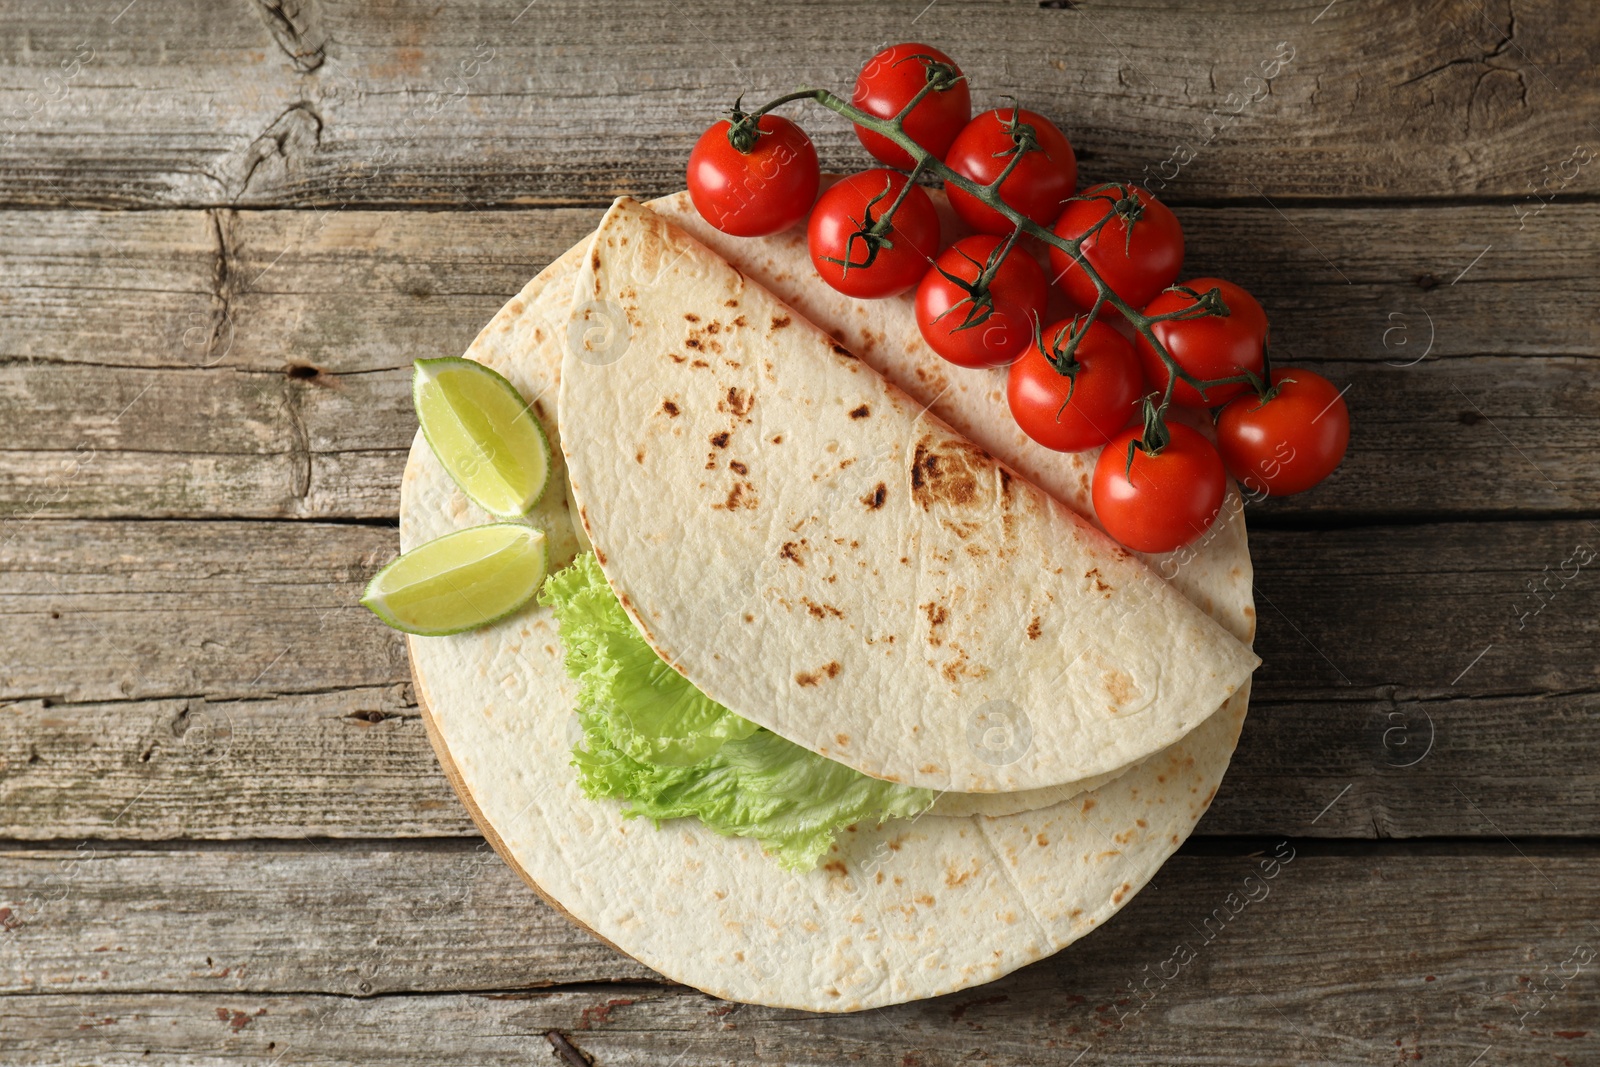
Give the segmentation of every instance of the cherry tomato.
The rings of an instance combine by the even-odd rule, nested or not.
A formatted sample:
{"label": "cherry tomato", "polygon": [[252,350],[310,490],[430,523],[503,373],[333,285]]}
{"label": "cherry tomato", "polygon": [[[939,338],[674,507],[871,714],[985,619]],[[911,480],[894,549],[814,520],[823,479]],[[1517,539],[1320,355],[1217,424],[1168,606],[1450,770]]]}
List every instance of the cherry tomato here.
{"label": "cherry tomato", "polygon": [[1127,456],[1129,444],[1141,435],[1142,427],[1130,428],[1112,439],[1097,460],[1092,483],[1092,497],[1097,518],[1110,535],[1131,550],[1153,553],[1173,551],[1204,533],[1218,516],[1226,491],[1226,473],[1217,449],[1197,430],[1177,422],[1169,422],[1170,442],[1154,456],[1136,448],[1130,469]]}
{"label": "cherry tomato", "polygon": [[[1032,111],[1012,107],[988,111],[976,117],[957,135],[944,160],[956,172],[981,185],[997,179],[1018,149],[1024,131],[1031,130],[1038,147],[1027,152],[1000,188],[1002,201],[1041,226],[1051,225],[1075,190],[1077,173],[1074,153],[1065,135],[1048,119]],[[1007,218],[954,186],[946,188],[950,202],[959,217],[977,231],[1005,236],[1015,227]]]}
{"label": "cherry tomato", "polygon": [[[888,120],[898,114],[932,77],[942,74],[937,67],[931,70],[925,59],[949,69],[958,80],[946,88],[936,89],[923,99],[904,121],[904,130],[915,142],[941,160],[957,135],[971,118],[970,87],[958,68],[944,52],[922,43],[901,43],[881,50],[866,63],[856,81],[851,104],[868,113]],[[855,131],[864,148],[875,158],[892,167],[910,171],[915,163],[909,153],[882,135],[856,125]]]}
{"label": "cherry tomato", "polygon": [[[950,362],[963,367],[1000,366],[1014,361],[1032,341],[1034,322],[1043,313],[1049,286],[1040,265],[1029,255],[1014,247],[1001,263],[989,287],[987,310],[976,306],[966,286],[975,282],[994,252],[1004,244],[999,237],[976,235],[961,239],[944,251],[926,273],[916,292],[916,318],[923,337],[934,351]],[[961,329],[971,315],[973,324]]]}
{"label": "cherry tomato", "polygon": [[[1268,335],[1268,321],[1259,303],[1241,287],[1221,279],[1204,277],[1181,283],[1202,296],[1215,287],[1230,313],[1226,316],[1206,315],[1194,318],[1170,320],[1153,325],[1152,330],[1183,369],[1203,381],[1235,376],[1247,370],[1260,375],[1263,368],[1263,354]],[[1204,397],[1191,385],[1179,379],[1173,388],[1174,402],[1191,406],[1216,406],[1249,389],[1243,382],[1209,389]],[[1134,341],[1144,367],[1145,374],[1153,389],[1164,390],[1169,377],[1166,364],[1141,334]],[[1144,308],[1144,314],[1153,316],[1192,306],[1196,298],[1177,289],[1161,293]]]}
{"label": "cherry tomato", "polygon": [[861,231],[883,217],[909,180],[904,174],[886,169],[874,169],[846,177],[823,193],[812,212],[808,228],[808,244],[812,263],[822,279],[839,292],[862,299],[894,296],[916,285],[939,250],[941,226],[931,199],[921,187],[913,186],[893,214],[891,227],[881,238],[862,236]]}
{"label": "cherry tomato", "polygon": [[1237,397],[1220,411],[1217,422],[1219,449],[1230,472],[1248,491],[1285,495],[1302,492],[1321,482],[1341,463],[1349,439],[1349,412],[1340,392],[1326,378],[1302,368],[1274,369],[1271,384],[1278,392],[1264,403],[1253,393]]}
{"label": "cherry tomato", "polygon": [[[1088,233],[1110,213],[1110,220],[1082,242],[1079,250],[1114,293],[1135,309],[1144,307],[1176,281],[1185,251],[1181,227],[1172,211],[1146,191],[1133,185],[1106,184],[1085,192],[1080,199],[1070,200],[1053,227],[1055,234],[1070,241]],[[1077,305],[1088,310],[1097,298],[1097,289],[1077,260],[1053,246],[1049,251],[1052,270],[1061,289]]]}
{"label": "cherry tomato", "polygon": [[1090,322],[1073,355],[1079,367],[1071,378],[1056,369],[1045,352],[1065,347],[1073,329],[1082,330],[1081,319],[1058,322],[1040,333],[1044,348],[1033,343],[1007,371],[1007,397],[1010,410],[1022,430],[1035,441],[1056,451],[1077,451],[1103,445],[1128,424],[1143,390],[1143,374],[1130,342],[1105,322]]}
{"label": "cherry tomato", "polygon": [[694,205],[703,218],[718,229],[735,236],[762,236],[783,231],[803,219],[815,201],[820,179],[819,161],[812,142],[798,126],[784,117],[768,114],[757,120],[758,135],[748,153],[737,150],[729,141],[730,121],[720,119],[700,136],[690,154],[686,181]]}

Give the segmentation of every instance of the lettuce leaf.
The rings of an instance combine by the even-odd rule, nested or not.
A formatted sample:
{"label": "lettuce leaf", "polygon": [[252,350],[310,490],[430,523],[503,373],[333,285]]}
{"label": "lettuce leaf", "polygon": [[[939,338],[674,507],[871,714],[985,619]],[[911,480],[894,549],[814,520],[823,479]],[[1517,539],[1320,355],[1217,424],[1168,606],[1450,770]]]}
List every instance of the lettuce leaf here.
{"label": "lettuce leaf", "polygon": [[788,869],[813,869],[845,826],[915,815],[930,807],[934,792],[876,780],[814,753],[748,721],[709,699],[656,655],[623,610],[592,553],[586,553],[548,579],[539,602],[554,608],[568,672],[579,683],[578,716],[585,742],[573,752],[581,789],[591,798],[627,801],[626,814],[654,819],[696,818],[719,834],[756,838]]}

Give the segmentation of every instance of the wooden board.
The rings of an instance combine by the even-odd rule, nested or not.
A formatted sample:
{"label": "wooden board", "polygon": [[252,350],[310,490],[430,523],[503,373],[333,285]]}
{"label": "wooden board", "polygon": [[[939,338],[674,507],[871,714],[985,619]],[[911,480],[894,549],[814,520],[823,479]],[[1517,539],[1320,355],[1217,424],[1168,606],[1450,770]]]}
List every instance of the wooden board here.
{"label": "wooden board", "polygon": [[[157,700],[49,706],[35,700],[0,707],[0,839],[225,840],[312,837],[454,837],[476,833],[467,814],[447,785],[404,687],[238,700]],[[1275,833],[1334,838],[1408,838],[1436,836],[1591,838],[1600,828],[1600,776],[1571,764],[1572,753],[1600,751],[1600,699],[1593,693],[1416,699],[1394,689],[1390,695],[1255,701],[1223,788],[1196,832],[1202,837]]]}
{"label": "wooden board", "polygon": [[[354,603],[368,575],[397,549],[392,528],[305,523],[39,522],[14,524],[0,553],[0,644],[28,652],[6,662],[0,688],[0,837],[210,838],[462,834],[472,830],[440,777],[411,700],[403,643]],[[1598,546],[1590,523],[1574,521],[1257,531],[1254,536],[1262,666],[1240,753],[1202,833],[1294,832],[1346,836],[1592,835],[1600,824],[1600,776],[1573,754],[1600,751],[1595,723],[1597,586],[1584,568],[1564,588],[1558,576],[1577,545]],[[1322,818],[1312,821],[1348,785],[1352,792]]]}
{"label": "wooden board", "polygon": [[[408,680],[403,642],[356,603],[369,575],[397,552],[397,533],[389,526],[280,522],[40,521],[11,524],[0,546],[0,646],[26,651],[2,664],[0,699],[71,703],[180,698],[239,699],[400,684]],[[1367,694],[1430,698],[1595,691],[1600,685],[1600,666],[1594,659],[1600,589],[1584,551],[1600,553],[1593,524],[1585,520],[1257,530],[1252,536],[1260,630],[1255,647],[1264,660],[1253,685],[1260,699],[1330,699]]]}
{"label": "wooden board", "polygon": [[[10,0],[2,18],[28,26],[0,44],[0,113],[13,115],[7,156],[27,161],[0,172],[0,203],[108,206],[603,203],[620,191],[653,195],[677,189],[691,140],[742,92],[750,103],[808,84],[847,94],[856,70],[878,44],[915,34],[955,49],[983,108],[1013,96],[1059,120],[1076,145],[1087,180],[1163,179],[1173,200],[1408,197],[1521,196],[1595,132],[1583,119],[1600,101],[1586,61],[1600,33],[1581,5],[1467,0],[1411,5],[1269,3],[1243,10],[1217,0],[1152,11],[1139,5],[902,0],[887,4],[750,5],[698,0],[665,11],[640,0],[598,6],[574,0],[477,0],[440,7],[342,2],[117,4],[75,0],[41,10]],[[853,167],[862,158],[847,125],[812,108],[808,122],[826,164]],[[1592,194],[1598,181],[1591,165],[1552,191]]]}
{"label": "wooden board", "polygon": [[[1,298],[12,323],[0,338],[0,421],[12,427],[0,456],[0,517],[391,518],[397,510],[399,477],[415,426],[407,384],[411,359],[461,352],[491,314],[539,268],[586,233],[598,212],[571,209],[509,212],[0,212],[0,265],[15,282]],[[1520,232],[1504,207],[1330,209],[1186,209],[1192,268],[1231,276],[1258,292],[1272,316],[1279,359],[1309,363],[1345,387],[1354,422],[1349,461],[1319,492],[1264,505],[1270,517],[1431,518],[1444,515],[1591,514],[1600,498],[1600,466],[1587,461],[1600,442],[1600,391],[1588,365],[1600,348],[1600,297],[1564,256],[1574,241],[1600,241],[1600,205],[1558,205]],[[1485,233],[1507,238],[1455,286],[1448,282],[1477,255]]]}
{"label": "wooden board", "polygon": [[[959,0],[775,4],[466,0],[451,4],[172,0],[0,1],[0,705],[0,1063],[839,1064],[1394,1063],[1575,1065],[1600,1060],[1595,894],[1600,835],[1600,590],[1588,554],[1600,547],[1600,443],[1597,129],[1599,20],[1582,4],[1464,0],[1409,4]],[[1178,207],[1191,271],[1224,274],[1256,292],[1272,317],[1274,352],[1346,384],[1355,428],[1345,468],[1315,494],[1250,506],[1263,668],[1235,762],[1197,836],[1107,930],[994,986],[927,1003],[835,1019],[721,1004],[664,982],[556,918],[481,843],[428,748],[400,642],[354,605],[361,584],[394,551],[398,480],[414,427],[405,382],[413,358],[458,353],[525,279],[587,232],[612,196],[677,190],[691,138],[741,91],[751,101],[809,83],[845,90],[870,49],[914,37],[951,47],[987,108],[1010,93],[1063,122],[1087,180],[1143,179]],[[1262,899],[1231,913],[1255,859],[1289,833],[1299,853]],[[865,161],[847,127],[810,107],[798,112],[830,169]],[[1180,943],[1198,950],[1173,981],[1160,982]]]}
{"label": "wooden board", "polygon": [[[444,847],[287,847],[255,850],[146,852],[101,848],[0,852],[2,879],[49,902],[13,910],[10,946],[28,959],[15,995],[1,997],[0,1056],[9,1064],[270,1062],[435,1064],[549,1061],[548,1030],[602,1064],[741,1063],[991,1064],[1193,1062],[1208,1049],[1230,1049],[1226,1063],[1468,1062],[1489,1047],[1495,1064],[1590,1062],[1600,1051],[1600,995],[1592,978],[1600,906],[1586,889],[1600,874],[1592,855],[1545,847],[1394,846],[1380,856],[1270,840],[1200,853],[1186,849],[1104,930],[994,985],[930,1001],[837,1018],[726,1004],[658,981],[608,950],[576,943],[505,867],[468,842]],[[599,983],[540,991],[577,972]],[[1266,878],[1264,858],[1289,857]]]}

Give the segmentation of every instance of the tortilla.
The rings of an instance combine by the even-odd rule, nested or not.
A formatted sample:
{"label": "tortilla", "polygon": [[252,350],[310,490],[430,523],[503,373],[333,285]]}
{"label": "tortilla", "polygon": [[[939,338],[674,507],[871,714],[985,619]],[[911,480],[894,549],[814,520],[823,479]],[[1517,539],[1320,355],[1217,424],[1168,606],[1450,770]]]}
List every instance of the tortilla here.
{"label": "tortilla", "polygon": [[[1125,905],[1195,826],[1225,772],[1247,706],[1244,690],[1177,744],[1089,795],[1041,811],[1001,818],[925,818],[850,834],[823,868],[802,876],[779,870],[751,840],[718,837],[690,820],[654,827],[624,818],[620,804],[591,801],[579,795],[567,754],[575,735],[573,685],[564,673],[549,609],[534,608],[493,628],[452,637],[408,639],[417,693],[431,740],[462,801],[495,849],[547,900],[598,936],[667,976],[724,998],[819,1011],[859,1010],[954,991],[994,979],[1073,942]],[[562,335],[582,245],[554,262],[502,308],[465,353],[506,375],[529,399],[551,433]],[[418,434],[401,485],[401,542],[406,548],[461,527],[489,521],[451,482]],[[1230,510],[1231,535],[1204,544],[1181,574],[1228,592],[1211,609],[1224,620],[1250,620],[1249,583],[1212,582],[1202,572],[1248,571],[1242,515]],[[563,566],[581,546],[565,517],[562,495],[553,492],[534,520],[549,533],[553,566]],[[843,338],[850,323],[818,313],[818,322]],[[776,238],[745,243],[749,257],[769,251]],[[1018,468],[1024,456],[995,451]],[[1241,624],[1234,633],[1248,641],[1252,628]]]}
{"label": "tortilla", "polygon": [[1036,789],[1112,772],[1173,743],[1231,695],[1259,663],[1246,647],[1082,518],[957,434],[818,329],[680,229],[632,200],[620,198],[602,221],[579,275],[561,380],[560,421],[569,481],[586,534],[623,606],[660,657],[720,704],[823,756],[877,778],[945,791],[976,793]]}
{"label": "tortilla", "polygon": [[[812,268],[803,226],[756,241],[724,234],[700,217],[686,191],[650,201],[649,209],[676,224],[817,325],[825,325],[830,335],[967,439],[998,456],[1027,479],[1095,522],[1090,481],[1100,450],[1061,454],[1030,439],[1010,415],[1005,396],[1006,370],[959,368],[938,357],[919,337],[912,296],[867,302],[842,295],[822,281]],[[1151,570],[1247,644],[1254,637],[1253,574],[1242,516],[1243,501],[1230,479],[1227,499],[1213,527],[1191,545],[1163,554],[1135,553]],[[944,815],[1005,815],[1047,806],[1104,784],[1137,765],[1131,764],[1096,776],[1042,788],[1004,793],[942,793],[931,812]],[[943,193],[932,193],[947,243],[973,232],[952,212]],[[1052,323],[1072,312],[1064,298],[1053,292],[1048,318]],[[1191,425],[1215,439],[1211,420],[1197,417]]]}

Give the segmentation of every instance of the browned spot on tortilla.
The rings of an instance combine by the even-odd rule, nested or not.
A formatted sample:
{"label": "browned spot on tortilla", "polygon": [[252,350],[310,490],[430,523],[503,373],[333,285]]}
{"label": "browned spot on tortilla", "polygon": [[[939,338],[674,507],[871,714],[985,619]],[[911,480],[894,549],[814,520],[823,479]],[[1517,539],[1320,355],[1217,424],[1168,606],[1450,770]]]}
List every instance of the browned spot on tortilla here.
{"label": "browned spot on tortilla", "polygon": [[915,446],[910,474],[913,499],[926,511],[937,503],[958,507],[972,506],[980,501],[980,481],[988,472],[993,459],[987,452],[969,443],[955,439],[940,440],[929,434],[922,437]]}
{"label": "browned spot on tortilla", "polygon": [[697,359],[692,361],[691,367],[699,369],[709,368],[710,364],[704,360]]}
{"label": "browned spot on tortilla", "polygon": [[1206,805],[1210,804],[1216,794],[1216,789],[1214,786],[1208,793],[1203,803]]}
{"label": "browned spot on tortilla", "polygon": [[1097,802],[1093,797],[1088,797],[1079,808],[1082,813],[1086,814],[1095,807]]}
{"label": "browned spot on tortilla", "polygon": [[882,507],[885,501],[887,493],[886,483],[880,482],[872,492],[861,498],[861,502],[870,510],[876,510]]}
{"label": "browned spot on tortilla", "polygon": [[1098,568],[1092,568],[1085,575],[1086,579],[1092,579],[1098,591],[1104,593],[1111,591],[1113,587],[1107,584],[1103,581]]}
{"label": "browned spot on tortilla", "polygon": [[1127,672],[1118,669],[1105,672],[1103,676],[1103,682],[1107,692],[1116,706],[1124,706],[1132,702],[1137,694],[1133,679]]}
{"label": "browned spot on tortilla", "polygon": [[1037,640],[1042,632],[1040,617],[1036,616],[1032,618],[1027,630],[1027,635],[1030,640]]}
{"label": "browned spot on tortilla", "polygon": [[[988,668],[981,666],[971,666],[967,652],[957,646],[952,645],[956,653],[955,657],[945,663],[941,669],[941,673],[947,681],[954,683],[962,676],[966,676],[980,679],[986,677],[989,673]],[[930,644],[938,643],[930,638]]]}
{"label": "browned spot on tortilla", "polygon": [[770,439],[773,444],[781,444],[783,439],[783,434],[779,434]]}
{"label": "browned spot on tortilla", "polygon": [[870,406],[864,403],[848,412],[852,419],[860,419],[870,417]]}
{"label": "browned spot on tortilla", "polygon": [[927,616],[931,627],[936,627],[947,621],[948,613],[945,607],[931,601],[922,605],[923,609]]}
{"label": "browned spot on tortilla", "polygon": [[734,460],[729,463],[730,469],[741,475],[748,475],[748,468],[746,464],[738,460]]}
{"label": "browned spot on tortilla", "polygon": [[834,860],[822,865],[823,870],[843,876],[847,874],[848,870],[844,863],[838,860]]}
{"label": "browned spot on tortilla", "polygon": [[674,401],[669,399],[663,401],[661,410],[670,417],[677,417],[680,413],[680,409]]}
{"label": "browned spot on tortilla", "polygon": [[669,353],[669,357],[676,363],[681,364],[687,361],[686,358],[675,353]]}
{"label": "browned spot on tortilla", "polygon": [[607,560],[603,551],[599,546],[595,546],[594,550],[597,561],[603,566]]}
{"label": "browned spot on tortilla", "polygon": [[774,331],[788,327],[791,323],[791,318],[785,314],[780,316],[773,316],[771,320],[771,330]]}
{"label": "browned spot on tortilla", "polygon": [[1125,895],[1131,888],[1130,883],[1124,883],[1112,896],[1113,903],[1120,904]]}
{"label": "browned spot on tortilla", "polygon": [[754,487],[748,482],[736,482],[729,491],[723,507],[731,511],[741,509],[755,509],[759,507],[759,501],[755,493]]}
{"label": "browned spot on tortilla", "polygon": [[[739,305],[737,299],[730,298],[724,302],[724,306],[730,308],[737,308]],[[740,274],[741,278],[743,277],[742,272],[739,272],[735,267],[735,272]]]}
{"label": "browned spot on tortilla", "polygon": [[836,342],[832,342],[830,346],[834,354],[840,357],[853,360],[856,359],[855,355],[849,350],[842,345]]}
{"label": "browned spot on tortilla", "polygon": [[808,597],[802,597],[801,599],[811,615],[816,618],[832,617],[837,618],[844,618],[844,613],[839,609],[829,604],[819,604],[813,601]]}
{"label": "browned spot on tortilla", "polygon": [[701,321],[699,315],[692,313],[685,313],[685,319],[690,322],[697,323]]}
{"label": "browned spot on tortilla", "polygon": [[597,248],[592,251],[591,258],[591,266],[594,271],[599,271],[602,267],[602,261]]}
{"label": "browned spot on tortilla", "polygon": [[935,903],[935,898],[929,894],[920,894],[914,898],[916,903],[926,907],[932,907]]}
{"label": "browned spot on tortilla", "polygon": [[747,324],[745,317],[740,315],[733,320],[731,325],[736,328],[744,328]]}
{"label": "browned spot on tortilla", "polygon": [[876,873],[875,878],[875,884],[881,884],[884,880],[884,874],[881,870]]}
{"label": "browned spot on tortilla", "polygon": [[725,399],[718,402],[718,410],[730,413],[737,417],[743,417],[748,413],[753,405],[753,400],[747,392],[736,387],[730,387],[727,391]]}
{"label": "browned spot on tortilla", "polygon": [[1036,835],[1036,844],[1042,847],[1048,846],[1049,842],[1045,834],[1041,833]]}
{"label": "browned spot on tortilla", "polygon": [[636,463],[642,464],[644,459],[645,454],[643,450],[636,451]]}
{"label": "browned spot on tortilla", "polygon": [[705,328],[706,332],[710,334],[716,334],[720,332],[722,328],[720,321],[712,320]]}
{"label": "browned spot on tortilla", "polygon": [[747,613],[744,616],[744,621],[750,623],[754,621],[754,617],[753,614]]}
{"label": "browned spot on tortilla", "polygon": [[961,870],[953,865],[948,865],[945,874],[945,883],[947,887],[954,888],[963,884],[978,872],[979,866],[975,859],[967,870]]}
{"label": "browned spot on tortilla", "polygon": [[790,541],[784,543],[780,551],[780,558],[786,559],[799,566],[804,567],[804,560],[799,551],[805,543],[804,541],[798,543]]}
{"label": "browned spot on tortilla", "polygon": [[684,343],[686,347],[698,350],[702,349],[702,342],[697,338],[693,337],[686,339]]}
{"label": "browned spot on tortilla", "polygon": [[824,675],[830,679],[836,677],[842,669],[838,661],[831,661],[814,672],[803,672],[795,675],[796,682],[803,687],[816,686]]}
{"label": "browned spot on tortilla", "polygon": [[1136,825],[1141,828],[1147,828],[1148,824],[1146,820],[1142,818],[1138,818],[1136,821]]}
{"label": "browned spot on tortilla", "polygon": [[720,449],[728,446],[730,435],[726,430],[709,436],[710,443],[715,447]]}
{"label": "browned spot on tortilla", "polygon": [[[965,540],[981,529],[983,524],[978,522],[970,522],[943,520],[942,524],[959,538]],[[966,546],[970,554],[979,554],[983,550],[973,551],[974,546]]]}

